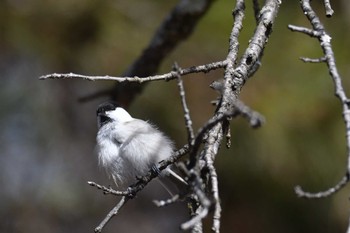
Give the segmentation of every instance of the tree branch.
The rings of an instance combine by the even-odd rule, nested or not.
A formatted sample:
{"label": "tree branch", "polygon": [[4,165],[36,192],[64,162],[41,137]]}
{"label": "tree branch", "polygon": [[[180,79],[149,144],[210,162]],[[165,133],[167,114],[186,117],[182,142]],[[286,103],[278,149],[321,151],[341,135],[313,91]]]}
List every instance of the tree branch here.
{"label": "tree branch", "polygon": [[[298,196],[311,199],[328,197],[332,195],[340,190],[348,184],[350,180],[350,103],[349,99],[346,95],[343,86],[341,77],[338,72],[336,65],[335,58],[332,47],[331,42],[331,37],[327,33],[323,25],[315,12],[312,8],[310,4],[310,0],[301,0],[301,7],[304,13],[310,22],[313,29],[305,29],[293,26],[288,27],[293,31],[297,31],[305,33],[311,36],[316,37],[319,41],[324,54],[324,57],[316,60],[312,59],[304,59],[304,61],[313,62],[324,62],[327,64],[329,72],[333,82],[335,91],[335,95],[339,100],[342,106],[342,114],[344,122],[346,138],[347,150],[347,164],[345,174],[337,184],[325,191],[315,193],[307,192],[303,191],[300,186],[295,186],[295,191]],[[324,0],[326,10],[326,14],[329,18],[333,13],[333,11],[328,0]],[[349,220],[347,232],[350,232],[350,220]]]}
{"label": "tree branch", "polygon": [[[154,75],[157,71],[161,63],[167,55],[171,53],[179,44],[190,36],[201,18],[209,9],[214,0],[195,0],[197,1],[180,0],[178,4],[171,11],[157,30],[154,36],[148,45],[141,54],[127,70],[122,76],[135,76],[144,77]],[[132,83],[118,83],[111,94],[113,99],[118,101],[120,99],[128,99],[124,101],[132,102],[136,95],[142,91],[143,86]]]}
{"label": "tree branch", "polygon": [[[102,190],[104,194],[112,194],[118,196],[122,196],[121,200],[118,203],[106,216],[102,221],[95,229],[95,233],[100,233],[104,227],[109,221],[113,217],[118,214],[119,210],[131,199],[134,198],[137,193],[144,189],[144,188],[148,183],[159,175],[159,172],[155,172],[152,168],[146,175],[140,178],[136,183],[131,185],[126,191],[117,191],[95,183],[96,182],[89,181],[88,184]],[[169,165],[173,164],[188,152],[188,145],[186,145],[174,153],[174,155],[167,159],[162,161],[155,166],[157,170],[161,171],[168,167]]]}
{"label": "tree branch", "polygon": [[101,222],[95,229],[94,231],[97,233],[101,233],[105,225],[109,222],[111,218],[118,214],[119,210],[131,199],[129,197],[123,196],[119,202],[117,204],[106,216]]}
{"label": "tree branch", "polygon": [[303,62],[314,63],[320,63],[325,62],[327,61],[326,57],[316,58],[317,59],[312,58],[300,57],[300,58]]}
{"label": "tree branch", "polygon": [[[188,165],[188,169],[197,171],[197,177],[201,167],[201,158],[204,154],[205,167],[209,170],[206,173],[211,184],[211,191],[206,185],[207,192],[212,194],[210,200],[213,200],[214,207],[213,224],[212,229],[216,232],[220,232],[220,219],[221,207],[218,198],[219,194],[217,186],[217,177],[215,169],[209,164],[213,164],[223,138],[224,126],[223,122],[225,122],[229,116],[232,116],[238,113],[243,115],[246,109],[237,103],[237,98],[241,89],[251,73],[256,68],[256,64],[259,60],[263,51],[268,38],[272,31],[272,27],[279,8],[280,2],[272,0],[266,2],[260,13],[259,22],[247,48],[237,67],[235,67],[238,51],[238,37],[241,29],[244,16],[244,12],[245,8],[244,1],[238,0],[233,11],[234,24],[231,32],[229,44],[229,52],[226,61],[223,86],[221,101],[215,114],[198,133],[193,147],[190,152],[190,160]],[[202,141],[204,145],[203,153],[196,154]],[[205,213],[205,206],[200,206],[201,210],[201,214]],[[196,217],[197,221],[203,217]],[[207,133],[206,127],[210,128]],[[251,117],[251,114],[246,115]]]}
{"label": "tree branch", "polygon": [[299,198],[300,197],[301,197],[309,199],[318,199],[327,197],[332,195],[340,190],[348,183],[349,179],[348,175],[345,175],[336,185],[332,187],[325,191],[315,193],[307,192],[303,191],[301,187],[300,186],[296,186],[295,189],[295,191]]}
{"label": "tree branch", "polygon": [[53,79],[72,79],[76,78],[91,81],[99,81],[103,80],[107,81],[128,82],[133,82],[140,83],[152,81],[157,81],[162,80],[167,81],[171,80],[176,79],[178,74],[182,76],[195,73],[207,73],[211,71],[217,69],[226,67],[225,61],[219,61],[203,65],[195,66],[183,69],[179,68],[177,72],[173,71],[160,75],[158,75],[143,77],[136,76],[132,77],[116,77],[107,75],[105,76],[92,76],[70,73],[65,74],[61,73],[56,73],[44,75],[39,77],[40,80]]}
{"label": "tree branch", "polygon": [[[164,47],[165,41],[170,40],[170,44],[176,45],[179,41],[189,35],[197,21],[213,1],[207,0],[190,1],[182,0],[158,31],[150,45],[144,52],[140,59],[133,64],[124,77],[100,76],[91,76],[75,74],[52,74],[41,76],[40,79],[65,78],[78,78],[92,81],[99,80],[110,80],[120,82],[123,92],[113,91],[118,94],[122,94],[131,101],[138,89],[132,89],[131,95],[123,93],[131,91],[124,85],[139,84],[151,81],[177,79],[189,138],[189,143],[167,160],[162,161],[157,165],[155,170],[150,170],[145,176],[140,177],[136,183],[132,185],[125,191],[116,191],[89,181],[89,184],[100,189],[106,194],[121,195],[122,199],[110,212],[97,228],[97,232],[101,231],[106,223],[113,217],[128,200],[132,198],[140,191],[153,179],[160,173],[154,171],[161,171],[171,164],[175,163],[184,154],[189,153],[189,158],[186,166],[182,166],[182,171],[186,174],[189,187],[189,206],[193,214],[189,220],[181,225],[181,229],[190,229],[194,232],[202,232],[202,221],[210,211],[214,211],[213,216],[212,231],[220,233],[221,207],[219,197],[219,190],[216,170],[214,166],[214,162],[223,138],[227,134],[229,126],[228,122],[233,117],[240,115],[247,119],[252,127],[259,127],[264,121],[263,117],[238,100],[241,89],[245,83],[257,70],[260,66],[260,61],[267,41],[272,32],[272,26],[277,15],[281,2],[277,0],[267,0],[258,14],[259,7],[256,0],[254,6],[257,26],[242,57],[238,61],[238,53],[239,45],[238,38],[242,28],[245,11],[244,0],[237,0],[232,14],[234,22],[229,39],[229,51],[227,56],[224,60],[204,65],[190,67],[185,69],[176,66],[174,71],[164,74],[152,76],[162,59],[173,47]],[[220,92],[221,96],[220,101],[214,114],[194,136],[188,109],[185,99],[185,93],[181,77],[188,74],[202,72],[206,73],[219,68],[224,68],[224,80]],[[187,8],[189,3],[192,7],[198,3],[200,13],[192,15],[193,11]],[[146,71],[138,69],[145,63],[151,62]],[[171,37],[177,37],[176,30],[183,30],[178,38]],[[190,15],[177,13],[192,12]],[[185,17],[195,17],[193,21]],[[161,48],[160,54],[156,53]]]}
{"label": "tree branch", "polygon": [[334,12],[331,6],[330,1],[331,0],[324,0],[324,4],[326,12],[326,16],[329,17],[331,17],[332,16]]}
{"label": "tree branch", "polygon": [[179,92],[181,99],[182,106],[184,113],[185,123],[187,131],[188,137],[188,143],[190,147],[192,147],[194,143],[194,134],[192,126],[192,122],[189,111],[186,101],[185,94],[182,78],[181,79],[180,69],[176,62],[174,65],[174,70],[176,73],[178,86],[179,88]]}
{"label": "tree branch", "polygon": [[[319,60],[305,59],[303,61],[310,61],[314,62],[319,61],[326,62],[329,70],[330,75],[333,81],[335,90],[335,94],[341,103],[342,106],[343,118],[345,125],[347,148],[347,156],[348,160],[347,164],[346,173],[339,183],[327,190],[323,192],[315,193],[304,192],[298,185],[296,188],[296,192],[300,197],[315,198],[327,197],[338,191],[342,188],[349,182],[350,166],[350,107],[349,100],[345,93],[342,82],[342,79],[338,72],[335,61],[333,50],[331,44],[331,37],[327,34],[323,25],[313,9],[312,8],[309,0],[301,0],[301,7],[304,13],[310,22],[313,29],[308,29],[306,34],[316,37],[319,41],[322,49],[325,56]],[[305,30],[301,29],[295,30],[296,26],[288,26],[293,31],[297,31],[305,33]]]}

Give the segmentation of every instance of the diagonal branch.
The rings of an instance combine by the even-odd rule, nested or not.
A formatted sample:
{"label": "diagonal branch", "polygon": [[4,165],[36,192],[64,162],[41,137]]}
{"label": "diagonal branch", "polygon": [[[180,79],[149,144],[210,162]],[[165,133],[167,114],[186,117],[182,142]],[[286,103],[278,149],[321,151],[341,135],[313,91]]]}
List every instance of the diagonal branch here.
{"label": "diagonal branch", "polygon": [[[122,76],[138,76],[142,77],[154,75],[157,71],[164,58],[170,54],[179,44],[190,36],[204,14],[209,10],[213,0],[199,0],[195,1],[181,0],[178,3],[167,16],[155,33],[149,44],[138,58],[134,62]],[[112,98],[117,100],[121,98],[126,99],[131,103],[137,94],[142,91],[143,86],[135,83],[117,83],[112,93],[111,92]]]}
{"label": "diagonal branch", "polygon": [[185,95],[185,91],[182,79],[180,73],[180,69],[177,63],[175,63],[174,66],[174,70],[176,73],[178,86],[179,88],[179,92],[181,99],[182,106],[184,113],[185,123],[188,135],[188,143],[190,147],[192,147],[194,143],[194,134],[192,124],[192,122],[187,104]]}
{"label": "diagonal branch", "polygon": [[[134,198],[137,193],[144,189],[144,188],[148,183],[159,175],[159,172],[155,172],[152,168],[146,175],[140,178],[136,183],[131,185],[126,191],[116,191],[111,188],[108,188],[104,186],[97,184],[94,182],[89,181],[88,184],[97,188],[98,189],[102,190],[104,194],[112,194],[118,196],[122,196],[121,200],[118,203],[106,216],[101,222],[95,229],[95,233],[100,233],[104,227],[110,220],[113,217],[118,214],[119,210],[131,199]],[[157,171],[161,171],[165,169],[170,165],[173,164],[188,152],[188,145],[186,145],[174,153],[174,155],[167,159],[160,162],[156,167]]]}
{"label": "diagonal branch", "polygon": [[111,218],[118,214],[119,210],[131,199],[129,197],[123,196],[119,202],[117,204],[106,216],[96,228],[94,229],[95,233],[101,233],[105,225],[109,222]]}

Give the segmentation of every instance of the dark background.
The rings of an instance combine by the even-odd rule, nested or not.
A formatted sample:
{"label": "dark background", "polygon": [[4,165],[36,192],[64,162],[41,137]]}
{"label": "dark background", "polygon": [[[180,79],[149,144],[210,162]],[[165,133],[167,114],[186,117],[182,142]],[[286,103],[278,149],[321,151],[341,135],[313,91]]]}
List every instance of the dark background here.
{"label": "dark background", "polygon": [[[103,97],[84,103],[77,102],[79,98],[113,86],[113,82],[104,81],[92,82],[81,80],[57,80],[39,81],[38,77],[43,74],[72,72],[94,75],[121,75],[148,43],[157,27],[177,1],[108,1],[78,0],[74,1],[2,0],[0,4],[0,173],[0,232],[93,232],[94,228],[116,202],[115,197],[107,196],[86,184],[89,179],[107,185],[111,183],[97,164],[97,157],[94,152],[96,129],[95,108],[108,97]],[[346,163],[345,131],[339,101],[333,96],[334,89],[325,64],[305,64],[297,59],[301,56],[316,58],[322,56],[318,41],[301,34],[289,32],[287,24],[310,26],[296,1],[284,1],[262,60],[262,67],[243,89],[241,97],[243,101],[266,117],[267,123],[258,130],[252,130],[244,119],[232,121],[232,148],[228,150],[223,147],[216,161],[219,177],[222,206],[222,232],[252,233],[267,232],[345,232],[350,212],[349,188],[344,189],[333,197],[321,200],[299,200],[292,190],[297,183],[311,191],[323,190],[336,183],[344,174]],[[179,46],[163,63],[159,73],[169,72],[174,61],[183,67],[208,63],[224,59],[228,49],[228,39],[232,24],[233,1],[216,1],[190,38]],[[179,232],[178,227],[188,217],[185,205],[179,204],[159,209],[152,204],[152,200],[168,197],[156,182],[152,182],[150,186],[122,209],[121,213],[108,224],[103,232]],[[136,117],[150,120],[171,137],[180,148],[186,141],[186,133],[176,82],[153,82],[148,85],[129,108],[130,113]],[[350,3],[344,1],[332,1],[335,14],[331,19],[324,17],[324,7],[317,1],[312,2],[332,38],[338,68],[348,92],[350,81],[349,52]],[[208,103],[218,95],[207,86],[222,75],[222,70],[208,74],[200,74],[184,77],[186,92],[196,130],[213,114],[214,108]],[[241,38],[241,52],[245,47],[254,29],[253,12],[249,1]],[[209,228],[211,218],[206,223]]]}

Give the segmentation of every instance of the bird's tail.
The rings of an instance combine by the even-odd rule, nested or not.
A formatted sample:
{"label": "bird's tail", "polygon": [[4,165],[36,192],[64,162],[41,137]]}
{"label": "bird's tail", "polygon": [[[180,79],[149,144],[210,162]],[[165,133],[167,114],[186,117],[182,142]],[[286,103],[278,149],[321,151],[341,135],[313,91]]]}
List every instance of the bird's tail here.
{"label": "bird's tail", "polygon": [[179,175],[175,172],[169,167],[168,167],[158,179],[166,191],[172,196],[173,196],[176,194],[182,194],[182,195],[186,193],[188,188],[188,183]]}

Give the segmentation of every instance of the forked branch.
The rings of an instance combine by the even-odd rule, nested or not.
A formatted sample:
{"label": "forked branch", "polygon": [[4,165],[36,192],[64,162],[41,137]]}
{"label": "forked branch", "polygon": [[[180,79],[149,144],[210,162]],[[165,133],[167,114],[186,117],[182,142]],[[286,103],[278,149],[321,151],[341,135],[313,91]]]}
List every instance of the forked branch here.
{"label": "forked branch", "polygon": [[327,197],[333,194],[338,191],[342,188],[349,182],[350,166],[350,106],[348,97],[347,97],[343,87],[342,80],[337,68],[333,51],[331,43],[331,37],[326,31],[324,27],[316,13],[312,8],[310,4],[310,0],[301,0],[301,7],[304,13],[310,22],[312,27],[312,29],[290,25],[288,26],[290,30],[304,33],[319,40],[322,49],[324,54],[323,58],[317,59],[304,58],[301,60],[308,62],[324,62],[328,65],[329,73],[333,81],[335,91],[335,95],[339,100],[342,106],[342,110],[346,136],[347,152],[347,156],[348,160],[345,174],[341,180],[334,186],[322,192],[312,193],[303,191],[301,187],[297,186],[295,190],[298,196],[308,198],[318,198]]}
{"label": "forked branch", "polygon": [[[303,58],[302,60],[306,62],[325,62],[327,66],[334,85],[335,95],[338,99],[342,107],[342,113],[344,124],[346,138],[347,156],[347,164],[344,175],[337,184],[324,191],[313,193],[304,191],[300,186],[296,186],[295,191],[298,196],[311,199],[328,197],[339,191],[349,183],[350,179],[350,102],[348,97],[347,97],[343,87],[342,80],[337,68],[331,42],[331,36],[326,31],[324,27],[316,13],[310,5],[310,0],[300,0],[302,10],[311,24],[312,29],[290,25],[288,27],[293,31],[301,32],[318,39],[324,54],[323,58],[317,59]],[[330,17],[333,13],[329,0],[324,0],[325,7],[327,16]],[[350,219],[349,223],[347,232],[350,232]]]}

